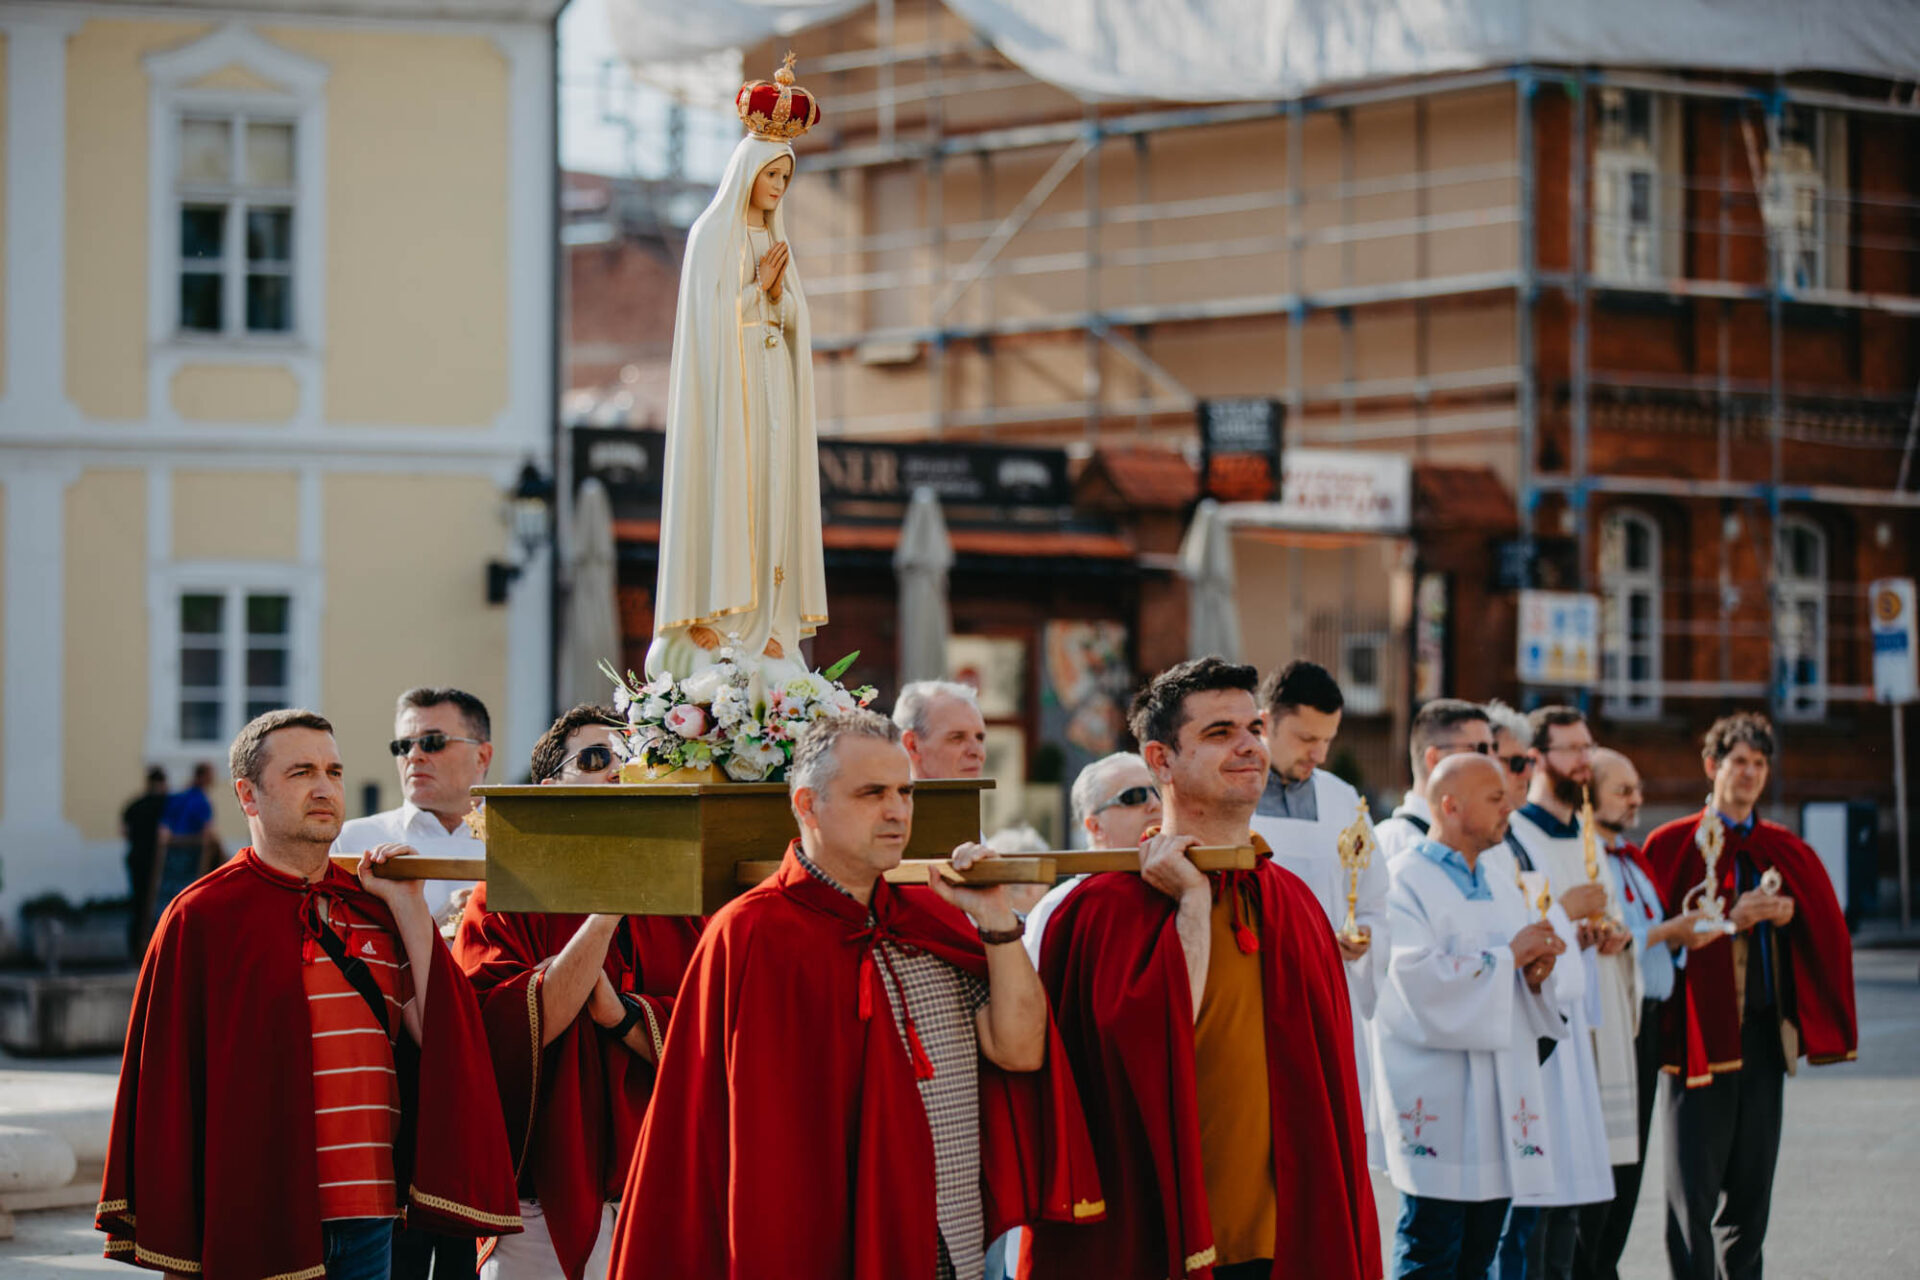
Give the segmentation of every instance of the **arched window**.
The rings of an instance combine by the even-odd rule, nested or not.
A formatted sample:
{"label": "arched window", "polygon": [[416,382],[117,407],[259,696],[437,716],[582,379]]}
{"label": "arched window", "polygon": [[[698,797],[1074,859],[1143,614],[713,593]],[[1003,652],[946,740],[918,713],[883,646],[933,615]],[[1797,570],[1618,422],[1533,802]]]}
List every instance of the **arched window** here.
{"label": "arched window", "polygon": [[1776,533],[1774,588],[1775,675],[1776,695],[1781,714],[1788,719],[1818,719],[1825,715],[1827,699],[1827,607],[1828,553],[1826,536],[1817,524],[1800,516],[1780,519]]}
{"label": "arched window", "polygon": [[1617,717],[1650,717],[1660,713],[1662,615],[1661,611],[1661,560],[1659,527],[1653,518],[1639,511],[1625,510],[1609,514],[1603,523],[1600,556],[1602,599],[1602,688],[1606,714]]}

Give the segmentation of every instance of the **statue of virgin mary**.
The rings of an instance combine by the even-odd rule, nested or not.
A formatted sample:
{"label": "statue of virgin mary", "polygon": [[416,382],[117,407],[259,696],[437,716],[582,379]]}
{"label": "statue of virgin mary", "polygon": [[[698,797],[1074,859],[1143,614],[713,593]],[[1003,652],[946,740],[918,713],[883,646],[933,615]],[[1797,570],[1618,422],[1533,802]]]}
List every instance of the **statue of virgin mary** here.
{"label": "statue of virgin mary", "polygon": [[679,679],[710,663],[725,644],[743,657],[804,670],[799,643],[827,622],[808,306],[787,239],[783,197],[794,170],[792,141],[820,119],[813,95],[794,85],[791,53],[774,81],[744,85],[735,103],[748,132],[735,149],[713,200],[691,228],[682,267],[671,361],[654,638],[645,663],[650,678],[669,672]]}

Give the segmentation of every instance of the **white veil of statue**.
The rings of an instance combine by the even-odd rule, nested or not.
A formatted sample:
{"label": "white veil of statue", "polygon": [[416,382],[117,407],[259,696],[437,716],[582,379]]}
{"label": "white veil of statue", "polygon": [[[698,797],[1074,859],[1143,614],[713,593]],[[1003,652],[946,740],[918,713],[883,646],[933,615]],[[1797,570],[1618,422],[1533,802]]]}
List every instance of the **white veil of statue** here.
{"label": "white veil of statue", "polygon": [[796,265],[789,259],[777,304],[758,286],[757,259],[773,243],[787,242],[784,198],[767,217],[767,230],[750,229],[746,220],[754,181],[769,163],[795,153],[786,141],[749,134],[736,146],[714,199],[691,228],[683,261],[671,361],[655,634],[647,659],[648,675],[669,671],[681,677],[712,659],[690,633],[696,628],[735,638],[742,657],[766,653],[799,664],[799,642],[827,622],[808,308]]}

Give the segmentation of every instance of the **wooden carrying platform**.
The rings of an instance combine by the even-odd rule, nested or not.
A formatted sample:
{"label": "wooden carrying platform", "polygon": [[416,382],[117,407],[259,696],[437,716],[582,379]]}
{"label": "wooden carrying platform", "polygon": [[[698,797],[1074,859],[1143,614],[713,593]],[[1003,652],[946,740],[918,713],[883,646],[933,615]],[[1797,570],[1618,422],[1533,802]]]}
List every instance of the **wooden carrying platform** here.
{"label": "wooden carrying platform", "polygon": [[[772,875],[796,830],[784,784],[692,784],[493,786],[474,789],[485,798],[486,858],[408,857],[384,864],[377,874],[390,879],[485,880],[490,910],[655,915],[708,915],[743,890]],[[1138,870],[1137,850],[1109,850],[995,858],[958,873],[942,855],[979,837],[979,793],[993,784],[983,780],[941,780],[916,783],[914,823],[905,861],[886,876],[891,882],[925,884],[930,867],[955,884],[1052,883],[1065,875]],[[1194,848],[1189,855],[1202,870],[1252,869],[1257,852],[1242,848]],[[333,861],[351,871],[359,858],[342,855]]]}

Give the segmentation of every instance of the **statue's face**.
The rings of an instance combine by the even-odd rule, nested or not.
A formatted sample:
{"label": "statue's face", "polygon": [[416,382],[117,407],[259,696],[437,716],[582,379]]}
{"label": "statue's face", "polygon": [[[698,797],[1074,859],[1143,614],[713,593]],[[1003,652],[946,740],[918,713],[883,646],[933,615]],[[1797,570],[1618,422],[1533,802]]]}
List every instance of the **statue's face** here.
{"label": "statue's face", "polygon": [[794,163],[791,157],[781,156],[772,161],[761,169],[754,179],[750,199],[753,208],[765,214],[772,214],[784,196],[793,174]]}

